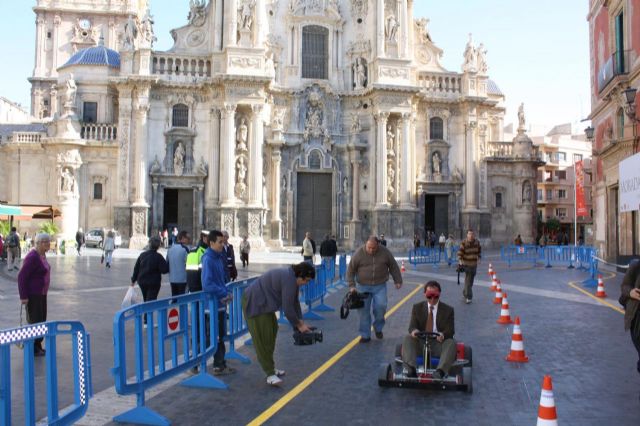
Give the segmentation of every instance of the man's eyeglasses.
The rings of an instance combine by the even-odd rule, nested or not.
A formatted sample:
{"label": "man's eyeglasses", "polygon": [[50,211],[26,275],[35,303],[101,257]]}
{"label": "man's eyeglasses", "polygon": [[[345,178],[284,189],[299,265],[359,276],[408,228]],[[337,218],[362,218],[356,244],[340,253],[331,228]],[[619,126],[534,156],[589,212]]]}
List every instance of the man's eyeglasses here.
{"label": "man's eyeglasses", "polygon": [[426,297],[428,300],[437,299],[439,298],[439,294],[436,294],[428,293],[427,292]]}

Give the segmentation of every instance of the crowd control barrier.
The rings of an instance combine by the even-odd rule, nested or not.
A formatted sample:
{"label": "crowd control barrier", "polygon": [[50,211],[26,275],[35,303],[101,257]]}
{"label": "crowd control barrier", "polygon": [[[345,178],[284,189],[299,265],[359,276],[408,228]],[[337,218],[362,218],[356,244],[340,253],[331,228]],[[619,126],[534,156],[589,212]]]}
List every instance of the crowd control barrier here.
{"label": "crowd control barrier", "polygon": [[335,263],[336,257],[332,257],[330,258],[326,258],[322,259],[322,265],[325,271],[325,279],[327,282],[327,288],[335,288],[336,267]]}
{"label": "crowd control barrier", "polygon": [[[115,388],[118,394],[125,395],[136,394],[138,406],[113,418],[114,422],[139,423],[153,425],[170,425],[167,419],[145,406],[145,392],[150,388],[170,378],[195,367],[199,367],[199,373],[183,381],[182,385],[192,387],[214,389],[226,389],[227,385],[207,373],[206,364],[208,358],[214,354],[217,348],[218,330],[217,301],[203,292],[197,292],[170,298],[148,302],[132,306],[116,313],[113,321],[114,347],[114,367],[112,371],[115,381]],[[128,355],[134,359],[133,372],[129,371],[127,361]],[[147,320],[146,328],[142,322],[146,316]],[[136,373],[130,378],[131,373]]]}
{"label": "crowd control barrier", "polygon": [[338,281],[335,281],[334,288],[338,289],[347,286],[346,278],[347,266],[347,254],[341,254],[338,258]]}
{"label": "crowd control barrier", "polygon": [[[334,309],[324,304],[324,298],[327,293],[327,288],[325,274],[325,268],[321,265],[315,265],[316,277],[307,284],[301,287],[302,298],[307,306],[308,310],[303,316],[304,319],[315,320],[323,320],[324,318],[316,312],[327,312],[334,311]],[[317,306],[313,307],[313,303],[320,302]]]}
{"label": "crowd control barrier", "polygon": [[251,359],[237,352],[235,348],[235,340],[241,337],[249,332],[248,327],[242,308],[241,302],[245,289],[251,285],[256,277],[246,280],[229,283],[227,286],[231,293],[233,298],[228,310],[227,336],[225,338],[229,343],[229,350],[225,355],[225,359],[235,359],[240,361],[245,364],[249,364]]}
{"label": "crowd control barrier", "polygon": [[501,246],[500,251],[501,260],[507,262],[509,268],[514,263],[530,263],[535,266],[539,257],[538,248],[534,245],[508,245],[506,246]]}
{"label": "crowd control barrier", "polygon": [[408,258],[409,263],[414,266],[412,267],[417,270],[417,265],[422,264],[432,264],[434,269],[438,268],[441,258],[441,253],[439,248],[419,247],[413,249],[409,251]]}
{"label": "crowd control barrier", "polygon": [[[0,425],[12,425],[11,364],[11,349],[23,344],[23,382],[24,424],[35,425],[37,420],[35,407],[36,395],[34,341],[39,338],[44,338],[46,353],[44,360],[46,379],[47,423],[51,425],[64,425],[74,423],[85,415],[92,394],[91,379],[90,346],[89,336],[80,322],[72,321],[58,321],[41,323],[0,331]],[[73,395],[74,403],[61,412],[59,406],[57,336],[71,335],[71,349],[74,384]]]}

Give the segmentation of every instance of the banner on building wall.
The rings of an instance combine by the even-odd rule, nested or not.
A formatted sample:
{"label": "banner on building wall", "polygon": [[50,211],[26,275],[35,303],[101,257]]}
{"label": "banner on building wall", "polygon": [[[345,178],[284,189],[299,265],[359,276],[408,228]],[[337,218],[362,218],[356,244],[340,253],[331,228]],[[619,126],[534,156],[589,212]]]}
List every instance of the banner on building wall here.
{"label": "banner on building wall", "polygon": [[585,200],[584,181],[583,161],[581,160],[574,163],[575,173],[576,183],[575,181],[576,189],[575,199],[576,205],[576,216],[589,216],[589,214]]}
{"label": "banner on building wall", "polygon": [[638,211],[640,208],[640,153],[639,153],[623,160],[619,164],[619,212],[622,213],[634,211]]}

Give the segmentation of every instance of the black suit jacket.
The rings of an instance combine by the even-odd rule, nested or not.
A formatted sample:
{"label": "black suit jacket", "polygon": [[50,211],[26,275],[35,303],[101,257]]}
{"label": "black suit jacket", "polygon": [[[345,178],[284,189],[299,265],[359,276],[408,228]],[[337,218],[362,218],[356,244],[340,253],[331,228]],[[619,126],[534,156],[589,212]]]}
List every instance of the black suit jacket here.
{"label": "black suit jacket", "polygon": [[[455,333],[454,316],[454,308],[442,302],[440,302],[438,308],[435,320],[438,331],[442,333],[446,339],[454,338],[453,337]],[[427,300],[414,305],[412,311],[409,329],[409,334],[414,330],[425,331],[429,310]]]}

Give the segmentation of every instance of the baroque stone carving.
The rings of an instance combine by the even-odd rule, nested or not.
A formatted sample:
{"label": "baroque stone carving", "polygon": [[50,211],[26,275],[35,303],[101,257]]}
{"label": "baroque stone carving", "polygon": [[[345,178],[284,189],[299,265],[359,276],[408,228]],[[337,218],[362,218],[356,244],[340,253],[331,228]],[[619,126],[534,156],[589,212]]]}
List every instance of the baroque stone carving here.
{"label": "baroque stone carving", "polygon": [[441,172],[441,166],[442,160],[441,160],[439,152],[435,151],[432,157],[432,162],[433,174],[440,174]]}
{"label": "baroque stone carving", "polygon": [[176,176],[181,176],[184,171],[184,164],[185,150],[183,145],[180,141],[175,149],[174,156],[174,172]]}
{"label": "baroque stone carving", "polygon": [[206,0],[190,0],[190,11],[188,15],[188,19],[190,24],[197,27],[204,25],[206,18]]}
{"label": "baroque stone carving", "polygon": [[133,216],[133,222],[134,234],[145,234],[145,212],[143,211],[134,211]]}
{"label": "baroque stone carving", "polygon": [[425,18],[415,19],[415,25],[416,29],[417,39],[419,43],[426,44],[432,42],[432,40],[428,31],[428,27],[429,19]]}
{"label": "baroque stone carving", "polygon": [[253,57],[234,57],[229,57],[229,65],[244,68],[260,68],[260,59]]}
{"label": "baroque stone carving", "polygon": [[385,36],[388,41],[393,42],[397,42],[397,33],[400,25],[394,14],[390,14],[386,19],[385,24]]}
{"label": "baroque stone carving", "polygon": [[351,12],[352,16],[364,19],[367,15],[368,11],[368,0],[351,0]]}
{"label": "baroque stone carving", "polygon": [[74,192],[75,186],[75,179],[73,174],[73,170],[69,167],[63,167],[60,171],[61,192],[69,193]]}
{"label": "baroque stone carving", "polygon": [[245,162],[244,156],[239,156],[236,162],[236,178],[235,193],[238,198],[244,198],[246,194],[247,187],[245,182],[247,169]]}
{"label": "baroque stone carving", "polygon": [[233,213],[227,212],[223,213],[222,214],[222,225],[224,230],[232,231],[234,228],[234,217]]}
{"label": "baroque stone carving", "polygon": [[408,77],[408,70],[403,68],[391,67],[380,67],[380,74],[382,77],[399,78],[407,79]]}
{"label": "baroque stone carving", "polygon": [[141,46],[143,47],[152,48],[153,44],[157,39],[155,36],[153,28],[154,21],[149,9],[148,8],[140,24]]}
{"label": "baroque stone carving", "polygon": [[238,127],[236,134],[236,150],[242,152],[247,152],[247,142],[248,128],[246,124],[246,119],[242,118]]}
{"label": "baroque stone carving", "polygon": [[325,126],[324,113],[324,104],[321,96],[317,88],[314,88],[309,94],[307,102],[307,109],[305,115],[305,125],[303,137],[305,141],[308,141],[310,137],[328,137],[328,131]]}
{"label": "baroque stone carving", "polygon": [[518,130],[523,130],[525,129],[525,125],[526,119],[525,121],[524,105],[525,104],[521,103],[518,109],[518,121],[519,123]]}
{"label": "baroque stone carving", "polygon": [[124,26],[124,31],[122,35],[122,45],[124,50],[128,50],[130,51],[135,49],[135,45],[138,37],[138,18],[130,14]]}
{"label": "baroque stone carving", "polygon": [[238,22],[240,29],[245,30],[251,30],[253,22],[253,11],[255,4],[255,0],[243,0],[240,4],[238,8]]}
{"label": "baroque stone carving", "polygon": [[261,213],[248,212],[248,232],[250,237],[260,237],[261,235],[260,225],[261,225]]}
{"label": "baroque stone carving", "polygon": [[354,89],[358,90],[361,89],[366,88],[368,83],[367,78],[367,67],[366,58],[360,57],[355,59],[353,66],[353,71]]}

